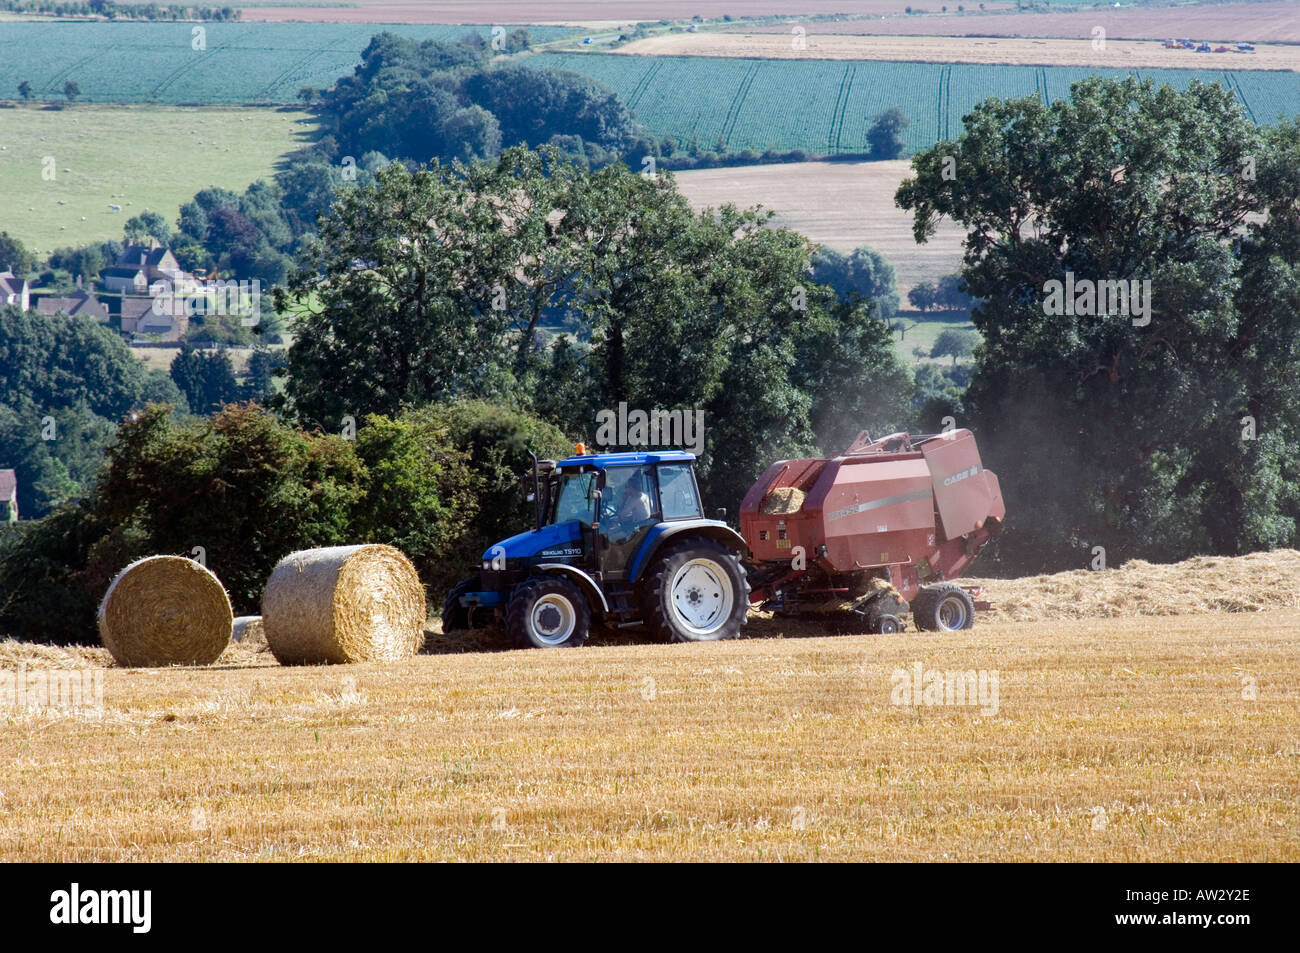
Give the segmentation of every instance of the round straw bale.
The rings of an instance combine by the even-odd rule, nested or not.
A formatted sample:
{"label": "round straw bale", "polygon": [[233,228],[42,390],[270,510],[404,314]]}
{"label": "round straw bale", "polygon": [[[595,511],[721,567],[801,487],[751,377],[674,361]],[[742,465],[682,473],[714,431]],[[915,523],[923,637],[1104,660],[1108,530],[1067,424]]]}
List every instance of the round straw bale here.
{"label": "round straw bale", "polygon": [[127,566],[114,579],[100,604],[97,621],[103,644],[121,666],[207,665],[217,660],[231,640],[233,615],[228,595],[215,575],[194,560],[179,556],[162,555],[143,558]]}
{"label": "round straw bale", "polygon": [[281,664],[315,664],[369,661],[394,661],[415,654],[423,644],[426,609],[424,590],[414,567],[401,551],[386,545],[370,544],[305,550],[289,554],[275,568],[266,586],[262,602],[262,615],[267,643]]}
{"label": "round straw bale", "polygon": [[233,619],[233,641],[250,648],[255,648],[267,645],[262,616],[241,616]]}

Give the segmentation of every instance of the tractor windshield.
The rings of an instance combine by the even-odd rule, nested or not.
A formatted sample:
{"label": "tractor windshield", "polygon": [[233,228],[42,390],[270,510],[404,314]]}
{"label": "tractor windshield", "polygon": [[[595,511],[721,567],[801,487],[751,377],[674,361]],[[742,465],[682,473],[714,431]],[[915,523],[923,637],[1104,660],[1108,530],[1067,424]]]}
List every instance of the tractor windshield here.
{"label": "tractor windshield", "polygon": [[578,519],[586,526],[590,526],[593,518],[596,473],[592,472],[583,473],[562,473],[559,479],[558,490],[554,495],[555,502],[549,523],[558,524]]}

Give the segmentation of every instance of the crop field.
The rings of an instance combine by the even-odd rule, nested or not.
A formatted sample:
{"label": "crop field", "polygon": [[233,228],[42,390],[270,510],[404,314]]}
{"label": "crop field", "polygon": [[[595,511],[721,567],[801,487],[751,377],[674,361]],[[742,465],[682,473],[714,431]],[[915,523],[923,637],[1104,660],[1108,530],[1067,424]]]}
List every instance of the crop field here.
{"label": "crop field", "polygon": [[[340,76],[351,72],[372,35],[385,30],[419,40],[430,38],[454,40],[473,30],[489,37],[492,26],[382,26],[374,24],[321,24],[110,22],[15,22],[0,29],[0,98],[16,99],[19,81],[29,81],[37,98],[61,98],[65,81],[74,80],[81,89],[80,98],[88,101],[187,104],[261,104],[294,103],[302,86],[328,87]],[[529,30],[536,39],[566,35],[572,31],[562,27],[536,27]],[[195,30],[202,30],[202,48],[197,50]]]}
{"label": "crop field", "polygon": [[[1160,40],[1175,37],[1221,42],[1249,41],[1253,42],[1300,43],[1300,21],[1294,0],[1253,0],[1242,2],[1141,6],[1124,5],[1119,9],[1102,7],[1075,11],[1015,12],[1013,4],[986,4],[986,12],[968,8],[959,14],[951,3],[947,15],[932,7],[929,15],[876,17],[856,20],[835,20],[834,33],[957,36],[1091,37],[1094,26],[1102,27],[1109,38]],[[739,30],[790,34],[789,25],[772,24],[759,26],[736,26]],[[809,24],[809,30],[826,28]]]}
{"label": "crop field", "polygon": [[[529,62],[587,73],[610,86],[653,135],[671,135],[684,144],[696,143],[703,149],[805,150],[820,154],[862,153],[867,150],[866,133],[873,117],[897,105],[912,122],[905,134],[906,151],[913,152],[959,134],[962,117],[984,98],[1037,95],[1049,102],[1068,94],[1069,83],[1089,75],[1120,77],[1131,73],[1182,89],[1193,79],[1225,84],[1235,92],[1251,116],[1261,124],[1300,115],[1300,73],[1209,70],[1126,70],[863,61],[783,60],[714,57],[636,57],[619,54],[548,53],[529,58]],[[688,111],[680,107],[685,100],[693,105]]]}
{"label": "crop field", "polygon": [[[797,629],[754,619],[755,638],[711,645],[663,646],[615,640],[578,650],[428,653],[399,664],[283,668],[248,650],[233,649],[213,668],[103,670],[103,707],[95,711],[0,709],[0,855],[11,861],[368,860],[576,860],[1300,861],[1300,803],[1294,796],[1300,757],[1300,643],[1294,611],[1021,623],[988,621],[957,635],[830,636],[811,623]],[[913,703],[897,693],[919,667],[924,673],[979,670],[989,691],[963,705]],[[98,664],[102,650],[71,651],[4,642],[0,654],[6,669]]]}
{"label": "crop field", "polygon": [[[240,191],[259,178],[270,178],[282,156],[303,144],[312,128],[312,117],[300,112],[263,108],[122,107],[85,104],[59,110],[32,108],[0,109],[0,196],[6,196],[2,228],[45,255],[54,248],[121,237],[125,220],[146,210],[156,211],[174,224],[181,205],[202,188],[214,186]],[[53,181],[42,174],[52,158]]]}
{"label": "crop field", "polygon": [[1300,67],[1300,46],[1259,44],[1253,53],[1198,54],[1190,50],[1165,49],[1161,42],[1110,39],[1095,48],[1090,36],[1062,39],[966,37],[840,35],[831,32],[838,24],[809,24],[798,48],[791,34],[717,32],[673,33],[654,36],[622,45],[617,51],[626,55],[726,56],[759,58],[861,60],[1020,65],[1072,66],[1118,69],[1152,68],[1181,69],[1220,66],[1236,71],[1257,70],[1295,70]]}

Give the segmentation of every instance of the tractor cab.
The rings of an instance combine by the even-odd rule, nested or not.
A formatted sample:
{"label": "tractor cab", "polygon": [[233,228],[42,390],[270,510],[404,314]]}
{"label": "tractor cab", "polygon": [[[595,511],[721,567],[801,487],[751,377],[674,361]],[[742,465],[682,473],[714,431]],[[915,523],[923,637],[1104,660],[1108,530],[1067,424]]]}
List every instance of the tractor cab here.
{"label": "tractor cab", "polygon": [[[507,630],[522,644],[544,646],[582,644],[591,617],[617,626],[650,625],[663,628],[663,635],[683,641],[713,640],[736,632],[747,605],[748,588],[738,557],[747,550],[741,537],[722,521],[705,519],[694,471],[694,454],[678,451],[585,454],[580,445],[578,454],[555,463],[534,459],[533,474],[522,478],[536,509],[534,527],[488,547],[477,574],[452,589],[444,608],[444,632],[504,618]],[[689,550],[705,561],[678,580],[681,599],[675,618],[661,619],[666,606],[656,604],[654,572],[668,553]],[[535,617],[519,609],[513,622],[511,608],[539,588],[543,602]],[[693,590],[688,575],[699,583]]]}

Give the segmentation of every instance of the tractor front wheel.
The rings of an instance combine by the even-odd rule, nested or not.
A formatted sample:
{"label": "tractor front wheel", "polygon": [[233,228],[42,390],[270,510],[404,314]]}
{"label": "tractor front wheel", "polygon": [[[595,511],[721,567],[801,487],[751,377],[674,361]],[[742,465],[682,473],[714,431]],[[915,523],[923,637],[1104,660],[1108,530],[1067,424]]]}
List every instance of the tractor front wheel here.
{"label": "tractor front wheel", "polygon": [[449,593],[444,602],[442,613],[442,628],[444,633],[470,629],[470,609],[460,604],[460,600],[466,593],[478,591],[480,586],[480,577],[474,576],[459,582]]}
{"label": "tractor front wheel", "polygon": [[684,642],[718,641],[738,635],[747,618],[749,587],[744,570],[736,554],[719,542],[706,538],[686,540],[673,546],[658,558],[649,575],[645,586],[643,611],[646,627],[663,641]]}
{"label": "tractor front wheel", "polygon": [[590,608],[585,596],[575,583],[559,576],[538,576],[526,580],[517,587],[510,597],[506,611],[506,632],[520,647],[553,648],[573,648],[583,646],[588,636],[590,625]]}

